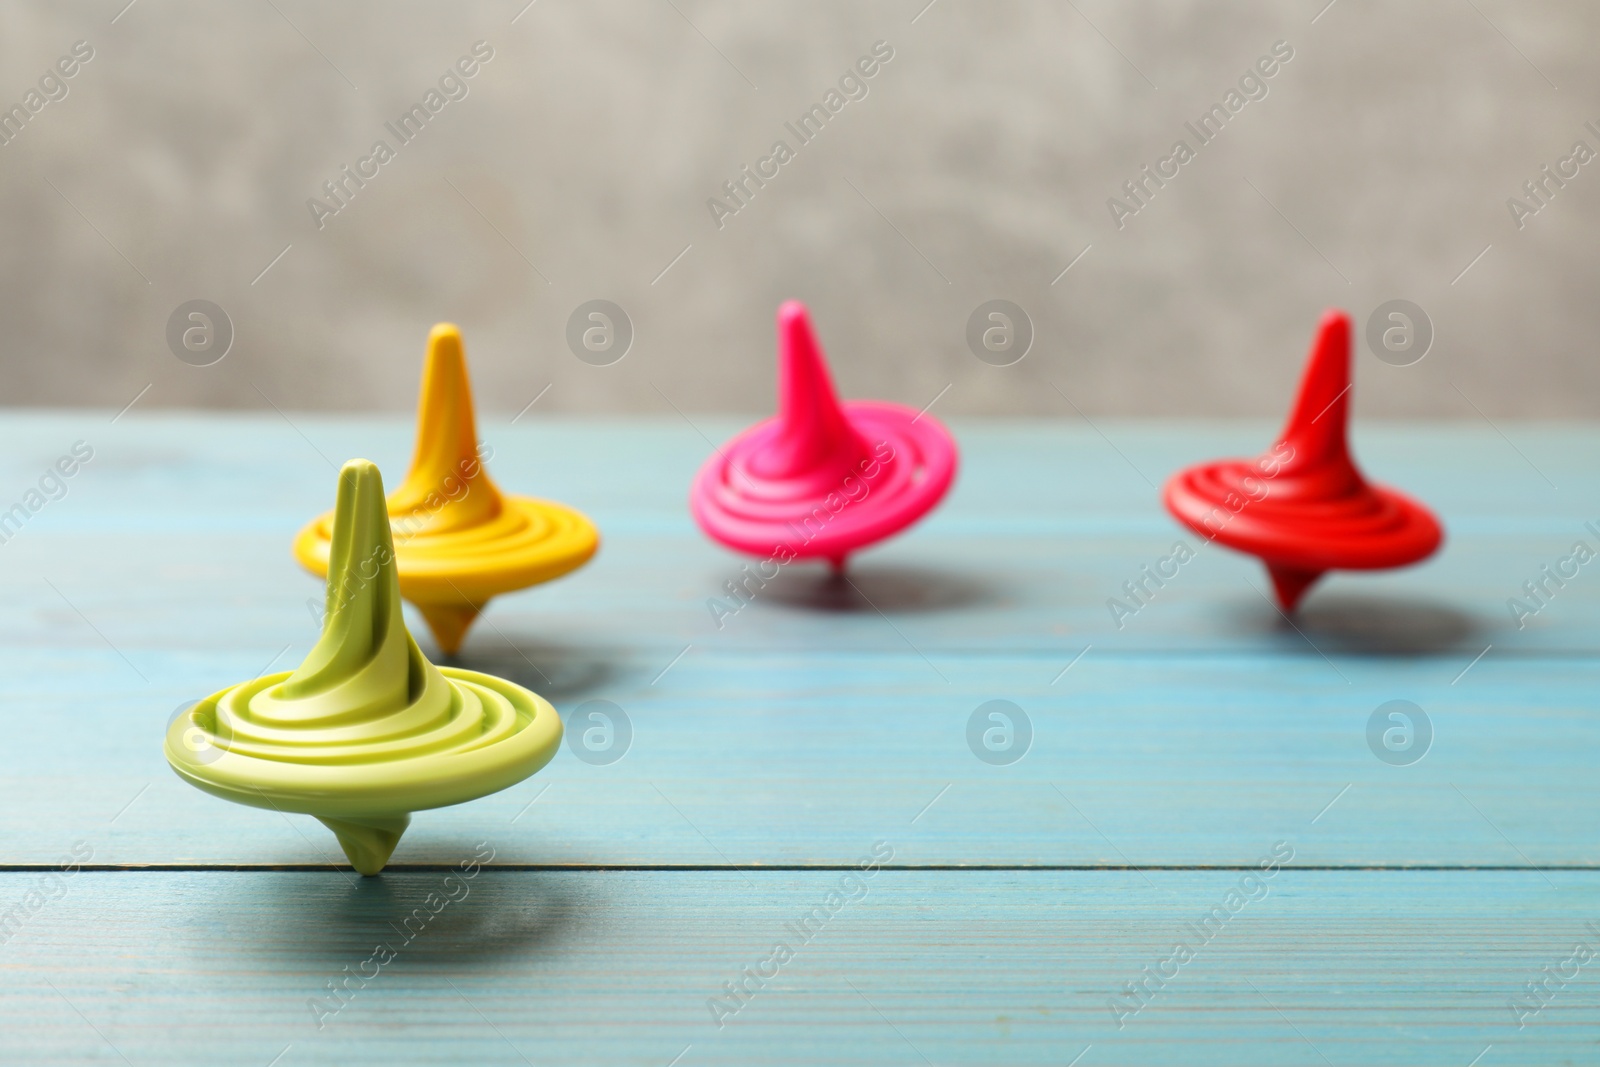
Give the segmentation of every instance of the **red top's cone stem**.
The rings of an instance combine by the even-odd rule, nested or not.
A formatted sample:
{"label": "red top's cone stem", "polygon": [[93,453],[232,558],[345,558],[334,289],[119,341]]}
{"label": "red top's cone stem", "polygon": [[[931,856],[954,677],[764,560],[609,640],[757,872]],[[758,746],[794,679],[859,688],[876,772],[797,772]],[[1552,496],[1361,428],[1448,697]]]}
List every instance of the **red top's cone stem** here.
{"label": "red top's cone stem", "polygon": [[1356,489],[1365,483],[1348,455],[1347,436],[1350,390],[1350,319],[1343,311],[1331,310],[1324,314],[1301,383],[1299,392],[1279,441],[1290,445],[1294,451],[1281,468],[1280,476],[1289,475],[1285,485],[1300,477],[1312,481],[1313,495],[1334,495]]}
{"label": "red top's cone stem", "polygon": [[779,350],[778,429],[760,458],[761,473],[770,477],[792,476],[825,467],[842,453],[851,458],[863,451],[839,404],[823,354],[813,332],[805,306],[798,301],[788,301],[779,307],[777,318]]}

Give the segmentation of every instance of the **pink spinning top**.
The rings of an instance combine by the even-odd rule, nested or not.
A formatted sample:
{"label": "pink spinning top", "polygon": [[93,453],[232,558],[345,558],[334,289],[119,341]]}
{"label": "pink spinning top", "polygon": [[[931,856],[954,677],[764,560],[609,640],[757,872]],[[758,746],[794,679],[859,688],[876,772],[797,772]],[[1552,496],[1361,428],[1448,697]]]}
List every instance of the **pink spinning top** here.
{"label": "pink spinning top", "polygon": [[744,431],[712,456],[699,471],[691,490],[691,511],[707,535],[735,550],[784,562],[804,558],[823,558],[841,570],[848,554],[903,530],[932,508],[951,486],[958,461],[954,439],[937,419],[901,405],[875,401],[839,402],[803,303],[788,300],[777,314],[779,353],[779,414]]}

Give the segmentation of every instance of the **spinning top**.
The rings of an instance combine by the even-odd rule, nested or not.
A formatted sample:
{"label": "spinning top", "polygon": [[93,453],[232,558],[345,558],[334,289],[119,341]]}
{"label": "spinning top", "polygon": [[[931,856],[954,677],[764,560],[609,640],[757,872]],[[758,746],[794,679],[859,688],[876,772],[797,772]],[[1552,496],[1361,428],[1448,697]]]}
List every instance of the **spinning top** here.
{"label": "spinning top", "polygon": [[367,460],[352,460],[341,470],[333,521],[325,620],[321,637],[299,668],[244,682],[204,698],[172,722],[165,739],[165,756],[178,775],[204,791],[241,804],[314,815],[334,832],[354,868],[366,876],[382,871],[415,811],[460,803],[499,791],[532,775],[552,758],[563,734],[560,719],[548,701],[510,682],[472,671],[435,667],[422,654],[403,621],[390,528],[379,470]]}
{"label": "spinning top", "polygon": [[[408,477],[388,499],[402,597],[417,606],[446,656],[457,652],[469,626],[492,597],[550,580],[582,566],[598,548],[598,532],[580,512],[555,502],[502,494],[489,477],[480,459],[470,387],[459,329],[451,324],[439,324],[432,329],[422,382],[415,449]],[[292,548],[300,563],[318,576],[328,573],[332,515],[328,512],[301,529]]]}
{"label": "spinning top", "polygon": [[1222,460],[1189,468],[1173,476],[1165,485],[1164,502],[1173,515],[1203,537],[1261,558],[1266,565],[1282,608],[1291,612],[1308,587],[1329,569],[1372,570],[1410,565],[1431,555],[1442,541],[1442,528],[1427,508],[1399,492],[1366,482],[1349,455],[1347,438],[1350,380],[1350,319],[1340,310],[1325,313],[1289,421],[1273,448],[1254,460]]}
{"label": "spinning top", "polygon": [[957,465],[957,450],[950,433],[933,417],[900,405],[875,401],[839,402],[803,304],[789,300],[778,310],[779,408],[777,416],[752,426],[727,444],[702,466],[691,489],[691,508],[696,521],[710,537],[738,551],[784,562],[799,558],[824,558],[841,571],[849,553],[899,532],[932,508],[950,487]]}

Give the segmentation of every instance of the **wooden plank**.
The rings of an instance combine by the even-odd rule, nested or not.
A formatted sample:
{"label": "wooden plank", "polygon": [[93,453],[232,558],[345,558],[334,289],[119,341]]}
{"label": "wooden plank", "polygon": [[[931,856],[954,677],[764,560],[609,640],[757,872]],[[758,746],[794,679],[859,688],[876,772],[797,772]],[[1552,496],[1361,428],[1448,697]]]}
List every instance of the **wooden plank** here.
{"label": "wooden plank", "polygon": [[[787,568],[742,606],[726,593],[726,582],[742,580],[741,565],[686,530],[635,535],[609,530],[600,556],[588,568],[541,588],[498,598],[469,637],[469,648],[488,651],[509,641],[671,656],[685,645],[756,651],[801,647],[833,650],[1076,654],[1085,644],[1125,652],[1250,652],[1275,655],[1426,655],[1464,664],[1491,643],[1498,653],[1584,654],[1600,643],[1600,580],[1589,586],[1586,570],[1519,629],[1506,601],[1572,546],[1572,531],[1469,539],[1465,533],[1438,564],[1390,576],[1336,576],[1313,595],[1291,625],[1268,600],[1269,586],[1258,566],[1215,548],[1206,549],[1132,616],[1112,611],[1111,598],[1133,607],[1121,585],[1170,552],[1178,535],[1157,528],[1075,538],[928,537],[889,546],[863,560],[843,584],[812,568]],[[268,535],[233,532],[51,534],[7,544],[0,582],[0,636],[8,646],[45,647],[108,640],[135,664],[163,650],[271,650],[313,638],[320,586],[292,563],[284,547],[295,525],[285,519]],[[415,625],[424,647],[434,649],[426,632]]]}
{"label": "wooden plank", "polygon": [[[555,647],[527,648],[550,682],[510,649],[466,662],[547,691],[569,721],[588,699],[612,700],[632,721],[632,748],[610,766],[587,765],[565,745],[549,768],[514,789],[468,805],[419,814],[396,855],[396,862],[436,862],[455,854],[463,841],[493,832],[506,859],[547,864],[828,864],[848,861],[861,838],[888,821],[913,826],[900,843],[904,860],[921,864],[1115,865],[1248,863],[1262,840],[1294,833],[1316,863],[1356,865],[1600,865],[1594,834],[1600,791],[1588,766],[1600,745],[1600,720],[1591,713],[1600,667],[1593,658],[1485,658],[1458,677],[1462,662],[1391,657],[1130,656],[1093,650],[1063,674],[1070,657],[850,654],[800,649],[763,655],[694,649],[675,663]],[[147,687],[106,647],[62,651],[0,649],[0,708],[8,738],[0,784],[0,863],[46,863],[70,840],[88,838],[106,863],[320,863],[336,857],[331,836],[310,819],[233,806],[189,789],[166,768],[159,746],[166,718],[187,699],[263,669],[277,650],[146,656]],[[1431,751],[1410,767],[1384,764],[1367,744],[1368,719],[1392,699],[1416,701],[1432,722]],[[1011,766],[982,763],[968,745],[967,724],[980,703],[1013,700],[1032,721],[1032,746]]]}
{"label": "wooden plank", "polygon": [[[107,494],[144,498],[152,511],[196,476],[213,480],[227,502],[316,505],[328,494],[313,476],[353,456],[367,457],[397,478],[409,460],[414,428],[407,417],[257,413],[141,415],[136,409],[111,426],[84,413],[5,412],[0,419],[0,475],[25,479],[80,438],[100,449],[80,484],[96,480]],[[1259,453],[1269,445],[1277,424],[1250,420],[1097,420],[1092,426],[1072,418],[952,421],[965,463],[947,508],[977,517],[1074,519],[1160,510],[1155,488],[1180,467],[1209,458]],[[1373,478],[1414,493],[1446,512],[1516,521],[1583,512],[1600,478],[1589,459],[1600,440],[1600,430],[1591,424],[1498,422],[1498,430],[1478,421],[1461,423],[1358,423],[1353,436],[1355,454]],[[489,468],[514,491],[560,496],[587,510],[684,511],[690,479],[712,449],[747,423],[743,419],[695,415],[693,426],[670,414],[658,419],[529,416],[513,426],[492,418],[480,418],[480,436],[495,450]]]}
{"label": "wooden plank", "polygon": [[[589,768],[567,754],[535,782],[487,802],[420,818],[401,855],[435,859],[485,820],[507,822],[547,784],[552,790],[525,818],[519,860],[558,863],[836,862],[879,813],[917,811],[948,784],[951,793],[923,819],[920,863],[1235,863],[1257,840],[1352,788],[1324,823],[1326,863],[1594,864],[1600,857],[1580,833],[1596,807],[1579,755],[1594,750],[1590,627],[1600,640],[1600,588],[1575,579],[1525,631],[1511,630],[1496,600],[1579,518],[1529,463],[1574,493],[1600,479],[1585,468],[1591,430],[1511,427],[1515,448],[1487,429],[1433,428],[1364,432],[1364,452],[1401,482],[1427,488],[1458,533],[1439,563],[1392,578],[1355,579],[1314,599],[1294,629],[1247,584],[1254,566],[1211,551],[1116,631],[1103,599],[1174,536],[1143,480],[1107,457],[1159,472],[1196,453],[1239,451],[1267,427],[986,424],[964,432],[969,476],[924,530],[864,560],[854,577],[867,599],[795,572],[716,629],[704,602],[733,567],[690,526],[682,490],[708,445],[682,423],[486,426],[504,484],[529,484],[592,509],[608,533],[603,555],[575,577],[497,603],[469,641],[465,664],[510,676],[550,695],[567,714],[591,697],[618,701],[637,722],[638,749],[611,768]],[[327,842],[320,832],[190,795],[160,762],[159,727],[181,702],[302,656],[315,636],[316,584],[288,559],[289,534],[325,502],[332,457],[366,451],[401,469],[411,429],[400,419],[129,417],[97,431],[97,457],[0,552],[0,719],[17,742],[0,754],[0,861],[42,862],[64,841],[92,832],[116,862],[316,862]],[[1438,750],[1414,768],[1385,767],[1365,748],[1365,722],[1378,703],[1399,697],[1425,703],[1439,724]],[[1019,700],[1038,723],[1037,748],[1013,768],[981,765],[965,746],[965,721],[981,701]],[[83,416],[30,415],[0,419],[0,476],[35,471],[85,433]],[[735,425],[704,423],[713,440]]]}
{"label": "wooden plank", "polygon": [[[1579,538],[1600,484],[1593,428],[1530,426],[1362,427],[1356,447],[1375,475],[1427,498],[1451,529],[1447,553],[1425,567],[1381,578],[1336,578],[1293,628],[1278,621],[1252,563],[1208,550],[1119,629],[1104,602],[1178,536],[1149,484],[1198,457],[1255,451],[1272,436],[1266,424],[1010,423],[958,425],[967,465],[952,499],[914,533],[860,559],[848,591],[792,569],[718,629],[705,604],[739,565],[693,530],[682,504],[690,476],[734,421],[484,423],[501,483],[585,507],[606,533],[601,557],[572,578],[495,604],[463,659],[546,692],[569,718],[590,698],[624,706],[635,740],[621,761],[596,767],[564,750],[537,778],[482,802],[419,816],[383,879],[353,879],[316,823],[223,804],[184,787],[161,761],[160,728],[185,699],[301,657],[314,638],[314,584],[288,560],[288,536],[329,500],[333,463],[366,454],[397,478],[409,453],[411,427],[402,419],[139,416],[107,424],[78,413],[0,417],[0,512],[75,440],[92,440],[97,455],[0,550],[0,864],[0,913],[1,1062],[302,1063],[332,1062],[905,1063],[1407,1063],[1588,1062],[1600,1033],[1600,1003],[1580,976],[1519,1025],[1511,1004],[1588,939],[1600,851],[1587,833],[1600,807],[1587,756],[1596,750],[1600,589],[1583,571],[1519,630],[1504,603]],[[719,1029],[707,1003],[845,875],[877,840],[892,842],[896,860]],[[1120,1028],[1111,999],[1244,878],[1244,871],[1169,868],[1254,865],[1281,841],[1296,854],[1286,869]],[[1368,748],[1368,717],[1393,698],[1422,704],[1436,733],[1424,760],[1394,767]],[[968,717],[997,697],[1024,707],[1035,736],[1020,762],[991,766],[968,748]],[[502,867],[484,871],[413,940],[396,928],[484,840]],[[402,952],[319,1030],[308,1002],[391,936]],[[306,865],[310,871],[90,870],[58,883],[45,870],[77,843],[100,865]]]}
{"label": "wooden plank", "polygon": [[[447,884],[444,870],[392,873],[357,884],[333,873],[76,873],[0,947],[0,1059],[8,1063],[311,1064],[484,1063],[731,1064],[971,1064],[1192,1065],[1593,1063],[1600,1013],[1591,969],[1566,963],[1578,942],[1595,948],[1597,874],[1561,872],[1336,872],[1283,869],[1258,886],[1241,872],[880,872],[855,884],[836,872],[486,872]],[[1548,967],[1569,973],[1537,1014],[1516,1016],[1510,1007]],[[1134,1015],[1113,1014],[1114,996],[1155,966],[1168,973]],[[730,1015],[707,1007],[747,966],[769,974]],[[308,1005],[346,972],[374,976],[319,1013]],[[0,902],[11,908],[42,876],[0,874]],[[841,885],[845,890],[804,941],[790,930]],[[1228,893],[1242,884],[1257,897],[1228,912]],[[1191,944],[1192,960],[1165,965],[1179,939]],[[793,953],[780,967],[765,963],[781,940]],[[1220,907],[1204,941],[1191,927]],[[382,966],[367,963],[381,943],[395,954]]]}
{"label": "wooden plank", "polygon": [[[1507,603],[1583,538],[1600,550],[1600,539],[1585,529],[1587,501],[1600,497],[1600,476],[1582,462],[1600,443],[1591,430],[1512,427],[1516,448],[1487,428],[1377,429],[1363,436],[1374,468],[1438,506],[1451,532],[1445,553],[1422,567],[1380,576],[1338,575],[1310,599],[1294,630],[1265,599],[1268,584],[1253,560],[1207,548],[1133,616],[1117,618],[1107,601],[1128,598],[1123,588],[1185,535],[1161,510],[1156,493],[1095,433],[1079,424],[978,424],[960,433],[968,453],[963,477],[949,501],[916,531],[860,558],[848,586],[827,581],[815,567],[790,567],[731,620],[710,609],[744,562],[705,541],[686,515],[686,486],[710,446],[683,422],[652,424],[570,422],[484,429],[497,448],[493,467],[502,484],[567,500],[593,513],[606,538],[595,563],[565,580],[497,600],[473,636],[478,644],[567,640],[577,647],[675,653],[689,643],[758,650],[799,647],[862,651],[1076,651],[1088,643],[1121,651],[1210,650],[1308,654],[1307,640],[1329,654],[1427,654],[1468,660],[1483,649],[1574,654],[1600,646],[1600,583],[1581,571],[1520,627]],[[74,644],[97,639],[89,623],[136,665],[147,650],[276,648],[306,638],[319,586],[292,562],[286,546],[297,527],[330,502],[333,461],[361,452],[377,456],[395,480],[405,465],[411,430],[403,421],[259,417],[137,419],[131,414],[103,431],[95,458],[7,544],[0,562],[0,638],[8,645]],[[1153,482],[1197,455],[1239,451],[1271,430],[1201,423],[1189,430],[1120,424],[1101,427]],[[32,416],[0,420],[0,480],[18,498],[55,454],[86,433],[82,417]],[[737,424],[706,419],[702,428],[715,441]],[[1563,487],[1552,490],[1519,451]]]}

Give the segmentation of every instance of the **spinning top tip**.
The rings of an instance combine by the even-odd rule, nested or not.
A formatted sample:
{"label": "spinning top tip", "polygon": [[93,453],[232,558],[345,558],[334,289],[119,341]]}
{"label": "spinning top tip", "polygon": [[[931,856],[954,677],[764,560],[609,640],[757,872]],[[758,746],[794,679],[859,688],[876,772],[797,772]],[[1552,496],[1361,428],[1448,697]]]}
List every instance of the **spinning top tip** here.
{"label": "spinning top tip", "polygon": [[1268,569],[1278,601],[1285,614],[1292,614],[1308,589],[1321,578],[1324,572],[1268,565]]}
{"label": "spinning top tip", "polygon": [[809,331],[810,327],[807,307],[803,302],[797,299],[790,299],[782,302],[777,311],[777,317],[780,328],[786,329],[792,326],[803,328]]}
{"label": "spinning top tip", "polygon": [[364,876],[377,876],[387,864],[410,822],[409,813],[394,817],[356,820],[319,816],[318,820],[333,831],[353,868]]}
{"label": "spinning top tip", "polygon": [[460,445],[456,439],[466,434],[472,435],[471,447],[475,448],[476,441],[470,384],[467,375],[462,336],[459,327],[452,323],[440,322],[430,331],[419,398],[419,434],[427,435],[432,423],[443,422],[448,432],[432,440],[439,444]]}
{"label": "spinning top tip", "polygon": [[419,604],[418,609],[445,655],[454,656],[458,651],[468,630],[482,610],[482,605]]}
{"label": "spinning top tip", "polygon": [[431,328],[429,336],[429,348],[430,354],[446,346],[452,346],[459,352],[461,345],[461,333],[458,325],[451,322],[439,322]]}

